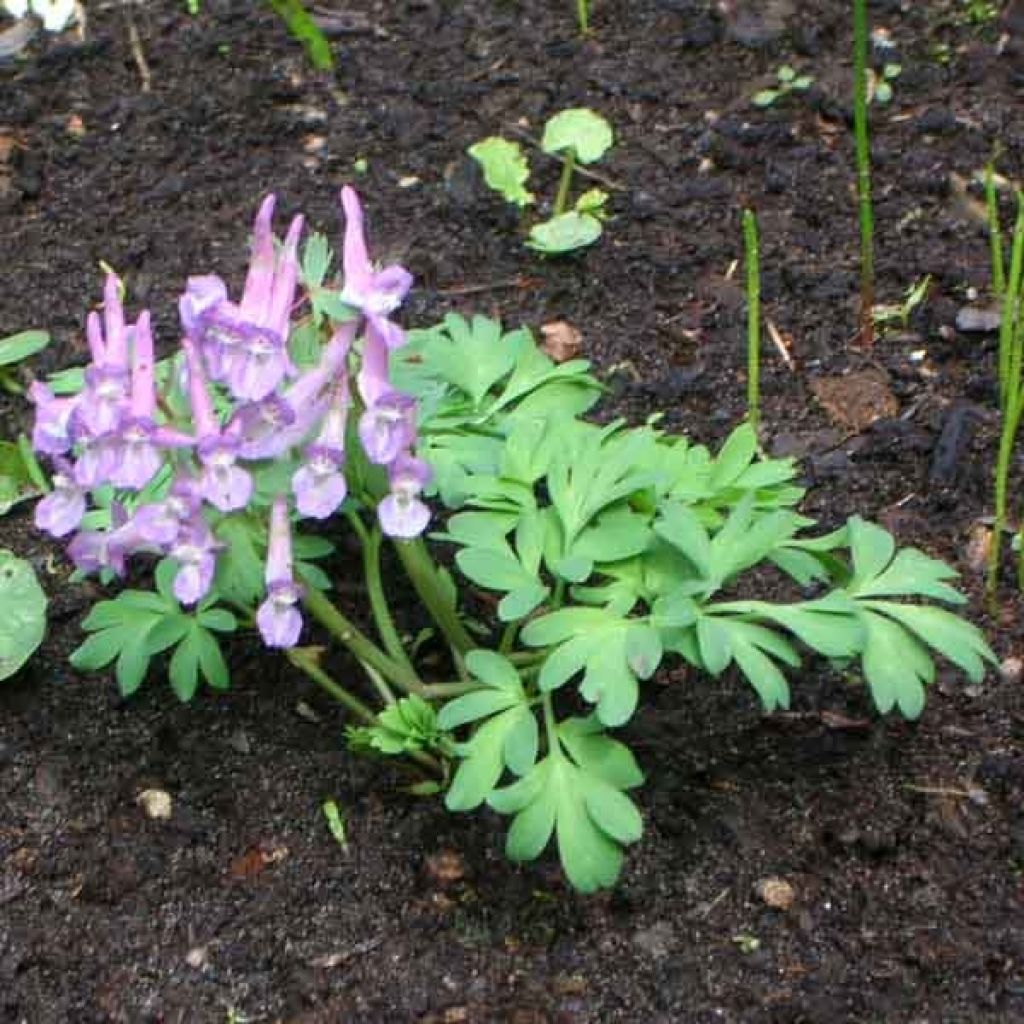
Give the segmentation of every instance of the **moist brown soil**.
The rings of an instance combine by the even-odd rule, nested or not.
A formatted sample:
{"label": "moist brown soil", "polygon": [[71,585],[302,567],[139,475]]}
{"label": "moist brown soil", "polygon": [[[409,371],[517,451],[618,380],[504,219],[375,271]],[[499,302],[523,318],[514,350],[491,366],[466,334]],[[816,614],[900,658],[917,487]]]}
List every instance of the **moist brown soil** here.
{"label": "moist brown soil", "polygon": [[[889,30],[903,67],[891,106],[873,112],[879,298],[892,302],[925,273],[933,278],[928,301],[869,355],[855,352],[857,253],[849,114],[849,5],[833,0],[710,5],[706,0],[593,0],[593,39],[577,40],[570,0],[335,2],[337,74],[315,76],[272,15],[242,0],[203,0],[197,19],[173,1],[130,7],[152,84],[144,93],[122,6],[92,4],[87,40],[49,39],[0,68],[0,225],[4,254],[0,333],[48,325],[58,342],[35,362],[39,372],[82,361],[83,315],[98,298],[102,259],[117,269],[173,343],[176,295],[190,272],[241,276],[251,215],[264,192],[334,232],[337,187],[352,180],[365,196],[377,254],[400,258],[418,277],[405,322],[426,325],[450,310],[485,312],[536,328],[561,318],[581,329],[585,353],[612,389],[608,408],[636,419],[663,409],[668,426],[715,444],[744,413],[739,211],[750,203],[761,215],[766,314],[790,345],[792,369],[766,344],[763,390],[766,447],[801,456],[811,491],[805,508],[829,527],[856,511],[963,569],[975,616],[1002,658],[1022,654],[1022,604],[1007,586],[997,615],[985,617],[967,556],[971,527],[987,513],[994,444],[993,338],[952,329],[971,288],[988,289],[988,248],[968,182],[998,146],[1001,172],[1019,181],[1024,167],[1024,44],[1018,4],[1001,25],[966,23],[967,3],[872,3],[872,19]],[[248,637],[232,642],[233,691],[180,706],[158,678],[127,702],[107,677],[79,677],[65,663],[93,591],[67,585],[67,566],[21,510],[0,522],[0,542],[34,559],[52,599],[51,633],[29,668],[0,687],[0,1020],[15,1022],[615,1022],[1024,1022],[1024,690],[991,674],[979,687],[943,671],[919,723],[876,718],[861,686],[810,666],[795,683],[794,713],[764,717],[739,682],[662,673],[629,735],[649,779],[640,797],[647,831],[614,892],[584,899],[568,891],[551,861],[518,869],[502,859],[502,822],[489,814],[451,817],[434,801],[408,795],[408,777],[345,751],[341,715]],[[577,257],[545,262],[520,246],[517,223],[483,187],[463,154],[468,144],[495,131],[537,133],[546,116],[575,104],[595,107],[615,124],[619,143],[601,169],[615,185],[605,239]],[[749,99],[787,61],[816,76],[809,93],[759,112]],[[172,795],[171,819],[148,820],[135,801],[149,787]],[[332,839],[319,808],[332,797],[347,817],[348,851]],[[776,876],[793,886],[790,909],[768,907],[756,886]],[[24,405],[4,397],[5,431],[26,422]],[[543,164],[537,187],[554,186],[558,168]]]}

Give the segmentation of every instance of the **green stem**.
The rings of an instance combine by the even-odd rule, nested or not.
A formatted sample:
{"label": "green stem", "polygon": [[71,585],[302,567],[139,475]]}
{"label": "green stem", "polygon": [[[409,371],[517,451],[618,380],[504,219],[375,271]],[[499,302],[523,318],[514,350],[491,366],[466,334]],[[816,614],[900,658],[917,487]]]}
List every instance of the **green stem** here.
{"label": "green stem", "polygon": [[748,418],[756,433],[759,425],[761,322],[761,290],[759,240],[756,216],[752,210],[746,209],[742,214],[746,273],[746,280],[748,315],[748,341],[747,360],[748,377],[747,386]]}
{"label": "green stem", "polygon": [[[372,709],[350,693],[318,665],[316,655],[305,648],[294,648],[285,652],[289,661],[302,671],[328,694],[368,725],[372,726],[378,724],[378,718]],[[424,751],[418,750],[407,751],[409,757],[423,767],[444,778],[444,768],[438,760]]]}
{"label": "green stem", "polygon": [[555,757],[560,754],[561,749],[557,734],[557,721],[554,714],[552,698],[548,692],[542,695],[542,705],[548,750],[550,756]]}
{"label": "green stem", "polygon": [[478,646],[466,630],[459,618],[454,604],[450,603],[438,577],[438,570],[422,540],[418,538],[410,541],[395,540],[394,545],[405,570],[417,594],[439,627],[461,663],[461,656]]}
{"label": "green stem", "polygon": [[507,655],[511,652],[514,645],[518,629],[518,624],[514,622],[508,623],[503,631],[498,650],[502,655]]}
{"label": "green stem", "polygon": [[24,433],[19,433],[17,440],[18,448],[24,465],[32,483],[44,493],[52,492],[52,486],[34,453],[30,440]]}
{"label": "green stem", "polygon": [[874,298],[873,211],[872,207],[867,85],[868,81],[867,57],[868,37],[867,0],[854,0],[854,120],[856,151],[858,203],[861,243],[861,264],[860,283],[861,293],[860,326],[861,344],[868,349],[874,345],[874,329],[873,314]]}
{"label": "green stem", "polygon": [[318,589],[307,584],[303,600],[304,605],[317,621],[322,625],[360,661],[370,665],[390,683],[398,686],[406,692],[420,692],[423,684],[416,674],[395,661],[386,654],[342,614],[332,602]]}
{"label": "green stem", "polygon": [[338,683],[318,665],[316,655],[305,648],[292,648],[285,652],[289,661],[303,672],[335,700],[345,707],[364,722],[370,725],[376,724],[377,716],[372,709]]}
{"label": "green stem", "polygon": [[1000,407],[1005,417],[1015,390],[1020,387],[1020,345],[1016,343],[1021,336],[1019,320],[1024,320],[1021,309],[1024,280],[1024,193],[1018,192],[1018,209],[1012,243],[1009,279],[1005,282],[999,340],[998,367]]}
{"label": "green stem", "polygon": [[1003,299],[1006,288],[1004,257],[999,218],[998,201],[994,178],[994,169],[991,162],[986,165],[985,174],[985,190],[990,242],[993,290],[996,298]]}
{"label": "green stem", "polygon": [[384,678],[379,672],[366,662],[360,662],[361,666],[386,706],[396,703],[396,697]]}
{"label": "green stem", "polygon": [[1009,474],[1011,459],[1022,410],[1024,410],[1024,388],[1018,388],[1018,393],[1014,396],[1010,407],[1004,414],[995,475],[995,509],[993,529],[989,550],[987,592],[990,603],[994,601],[997,587],[1002,538],[1007,516]]}
{"label": "green stem", "polygon": [[581,35],[587,35],[589,31],[589,5],[588,0],[577,0],[577,16]]}
{"label": "green stem", "polygon": [[351,512],[347,517],[354,528],[362,543],[364,570],[371,609],[378,633],[389,656],[412,674],[416,674],[394,622],[384,589],[381,571],[381,552],[383,536],[378,525],[368,530],[357,513]]}
{"label": "green stem", "polygon": [[570,148],[563,158],[563,167],[554,206],[554,215],[558,216],[566,212],[566,207],[573,173],[575,166],[575,152]]}

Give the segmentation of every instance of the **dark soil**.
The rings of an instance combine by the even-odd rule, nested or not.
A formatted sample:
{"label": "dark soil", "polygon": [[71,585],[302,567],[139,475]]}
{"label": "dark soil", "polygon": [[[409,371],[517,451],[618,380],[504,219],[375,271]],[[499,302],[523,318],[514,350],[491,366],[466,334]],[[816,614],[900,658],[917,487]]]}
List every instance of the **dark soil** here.
{"label": "dark soil", "polygon": [[[59,342],[35,363],[40,372],[82,360],[84,314],[99,297],[100,259],[115,267],[173,344],[176,297],[188,273],[241,274],[252,211],[267,190],[333,232],[337,187],[354,179],[368,206],[377,253],[400,257],[418,277],[405,322],[426,325],[450,310],[479,310],[534,327],[562,318],[577,326],[618,411],[638,419],[660,408],[670,426],[714,443],[744,414],[742,295],[729,267],[740,255],[739,210],[758,208],[764,241],[766,314],[792,346],[793,370],[768,347],[763,386],[767,446],[806,457],[809,512],[831,526],[853,511],[880,519],[901,538],[958,564],[999,657],[1021,654],[1024,608],[1008,588],[996,618],[984,619],[967,556],[970,528],[987,512],[993,452],[993,339],[952,329],[970,288],[988,288],[988,249],[969,182],[998,146],[1002,173],[1019,181],[1024,167],[1024,32],[1016,5],[1002,25],[967,23],[967,2],[872,3],[873,22],[889,29],[903,67],[892,106],[874,111],[879,295],[890,302],[926,273],[933,289],[907,330],[882,338],[871,357],[855,353],[857,253],[849,115],[849,5],[836,1],[707,4],[706,0],[594,0],[594,39],[577,41],[570,0],[338,2],[337,75],[315,77],[275,19],[243,0],[204,0],[195,20],[174,0],[131,7],[153,85],[143,94],[121,5],[94,4],[86,42],[53,38],[0,69],[0,236],[4,246],[0,333],[48,325]],[[158,680],[124,703],[108,678],[80,678],[65,663],[90,597],[21,511],[0,523],[0,542],[34,558],[53,598],[51,635],[29,667],[0,691],[0,1020],[30,1024],[106,1022],[743,1022],[972,1024],[1024,1021],[1024,690],[993,675],[977,688],[943,673],[920,723],[875,719],[862,689],[815,669],[796,682],[796,714],[762,717],[741,684],[663,674],[630,734],[649,779],[641,798],[647,829],[616,892],[582,899],[567,891],[551,861],[519,870],[503,861],[501,821],[486,814],[456,818],[405,791],[406,777],[345,752],[340,715],[285,667],[243,638],[231,647],[235,689],[182,707]],[[579,257],[545,263],[519,245],[515,224],[462,156],[468,143],[577,105],[596,107],[616,125],[619,142],[602,170],[617,184],[605,240]],[[816,76],[811,92],[758,112],[748,100],[787,61]],[[864,405],[825,378],[853,369],[882,394],[870,425],[849,414]],[[147,787],[171,793],[172,818],[150,821],[136,803]],[[319,808],[334,798],[349,822],[347,853],[331,837]],[[777,876],[796,894],[788,911],[766,906],[756,885]],[[5,397],[5,429],[24,423],[24,407]]]}

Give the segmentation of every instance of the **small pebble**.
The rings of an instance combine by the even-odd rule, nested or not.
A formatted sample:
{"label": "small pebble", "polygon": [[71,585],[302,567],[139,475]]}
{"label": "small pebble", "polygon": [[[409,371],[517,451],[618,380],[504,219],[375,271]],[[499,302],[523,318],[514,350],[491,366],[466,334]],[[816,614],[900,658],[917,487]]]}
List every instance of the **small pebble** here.
{"label": "small pebble", "polygon": [[165,791],[158,789],[147,789],[138,794],[136,801],[148,818],[155,820],[169,820],[172,814],[172,801],[170,795]]}
{"label": "small pebble", "polygon": [[1001,322],[1001,314],[999,310],[976,307],[965,306],[958,311],[956,317],[956,329],[963,333],[993,333],[999,330]]}
{"label": "small pebble", "polygon": [[188,966],[198,970],[207,966],[209,961],[207,947],[194,947],[187,952],[185,959]]}
{"label": "small pebble", "polygon": [[780,910],[787,910],[792,906],[795,899],[795,891],[792,885],[784,879],[777,877],[768,877],[758,881],[755,886],[755,890],[758,896],[767,906]]}
{"label": "small pebble", "polygon": [[1024,676],[1024,659],[1018,656],[1012,656],[1007,658],[1000,664],[999,671],[1000,677],[1003,682],[1009,684],[1019,684]]}

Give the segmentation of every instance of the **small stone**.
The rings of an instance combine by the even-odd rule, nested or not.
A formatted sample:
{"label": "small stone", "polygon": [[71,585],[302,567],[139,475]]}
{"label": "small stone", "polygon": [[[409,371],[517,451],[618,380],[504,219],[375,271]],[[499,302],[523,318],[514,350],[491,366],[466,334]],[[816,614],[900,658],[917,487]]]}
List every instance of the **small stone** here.
{"label": "small stone", "polygon": [[556,364],[561,364],[578,356],[582,347],[582,336],[580,331],[565,321],[556,321],[541,326],[541,332],[543,336],[542,349]]}
{"label": "small stone", "polygon": [[187,965],[193,969],[200,970],[206,967],[209,962],[208,951],[206,947],[199,946],[191,949],[187,952],[185,959]]}
{"label": "small stone", "polygon": [[784,879],[777,877],[769,877],[759,880],[755,885],[755,890],[758,896],[767,906],[780,910],[788,910],[793,905],[795,898],[795,891],[792,885]]}
{"label": "small stone", "polygon": [[137,795],[136,802],[142,809],[146,816],[153,820],[169,820],[172,814],[172,801],[170,796],[166,791],[154,788],[144,790]]}
{"label": "small stone", "polygon": [[666,921],[659,921],[648,927],[638,930],[633,937],[633,943],[643,952],[655,959],[660,959],[668,956],[675,944],[675,931],[672,925]]}
{"label": "small stone", "polygon": [[1001,314],[999,310],[980,307],[964,306],[957,313],[955,322],[957,330],[963,333],[994,333],[1000,329],[1001,321]]}
{"label": "small stone", "polygon": [[236,729],[228,738],[228,745],[236,752],[243,755],[249,755],[252,751],[252,743],[247,733],[242,729]]}
{"label": "small stone", "polygon": [[965,552],[965,560],[967,565],[973,572],[980,573],[986,570],[991,544],[991,530],[982,523],[976,523],[971,530]]}
{"label": "small stone", "polygon": [[1002,681],[1008,684],[1019,684],[1024,674],[1024,659],[1018,656],[1012,656],[1003,660],[999,668],[999,674]]}

